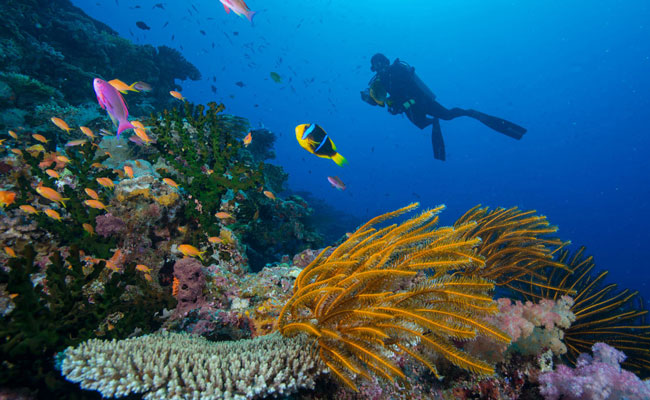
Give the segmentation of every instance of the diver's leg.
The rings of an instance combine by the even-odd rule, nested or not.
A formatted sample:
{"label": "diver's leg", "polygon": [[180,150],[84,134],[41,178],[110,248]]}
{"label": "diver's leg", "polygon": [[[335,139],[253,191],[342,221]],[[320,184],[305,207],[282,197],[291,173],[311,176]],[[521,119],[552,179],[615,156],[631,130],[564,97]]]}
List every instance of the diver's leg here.
{"label": "diver's leg", "polygon": [[457,108],[447,109],[439,103],[435,101],[433,101],[429,108],[428,114],[444,120],[449,120],[463,116],[467,116],[475,119],[494,130],[515,139],[520,139],[527,131],[525,128],[506,120],[479,112],[472,109],[465,109]]}
{"label": "diver's leg", "polygon": [[412,106],[405,111],[407,118],[416,126],[421,129],[425,128],[431,124],[434,119],[427,117],[427,113],[425,109],[420,105],[416,103],[416,104]]}
{"label": "diver's leg", "polygon": [[445,120],[451,120],[463,116],[470,116],[470,110],[460,109],[462,108],[456,108],[448,109],[436,101],[432,101],[429,105],[427,113],[428,114],[440,119]]}
{"label": "diver's leg", "polygon": [[518,140],[528,131],[525,128],[506,120],[479,112],[475,110],[469,109],[467,116],[471,117],[479,121],[485,125],[496,131]]}
{"label": "diver's leg", "polygon": [[434,158],[443,161],[446,159],[445,152],[445,146],[441,131],[439,120],[438,118],[434,118],[432,122],[432,129],[431,136]]}

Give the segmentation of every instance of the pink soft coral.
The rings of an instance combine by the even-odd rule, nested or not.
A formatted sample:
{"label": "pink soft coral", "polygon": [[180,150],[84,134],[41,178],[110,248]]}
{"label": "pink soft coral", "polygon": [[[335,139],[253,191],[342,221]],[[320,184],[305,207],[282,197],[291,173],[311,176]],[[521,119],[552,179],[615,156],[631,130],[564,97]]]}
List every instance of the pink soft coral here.
{"label": "pink soft coral", "polygon": [[497,299],[499,313],[490,320],[506,332],[512,339],[512,343],[516,345],[517,350],[525,354],[537,354],[545,349],[551,349],[553,353],[558,355],[566,353],[566,348],[562,341],[563,337],[563,330],[569,328],[575,317],[571,310],[573,299],[565,295],[556,301],[548,299],[543,299],[539,303],[515,301],[505,298]]}
{"label": "pink soft coral", "polygon": [[539,378],[540,392],[547,400],[556,400],[561,398],[565,400],[615,400],[619,399],[636,400],[645,400],[650,399],[650,380],[643,381],[631,372],[621,369],[619,364],[626,358],[623,353],[604,343],[597,343],[592,346],[593,357],[587,354],[580,354],[575,370],[564,365],[559,365],[555,371],[541,374]]}

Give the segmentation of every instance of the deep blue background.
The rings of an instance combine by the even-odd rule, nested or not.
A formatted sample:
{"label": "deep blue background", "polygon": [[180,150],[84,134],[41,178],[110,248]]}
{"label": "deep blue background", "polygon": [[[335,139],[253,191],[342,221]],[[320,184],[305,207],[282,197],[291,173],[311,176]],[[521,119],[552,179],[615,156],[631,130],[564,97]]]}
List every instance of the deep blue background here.
{"label": "deep blue background", "polygon": [[[225,13],[218,0],[183,1],[142,0],[73,0],[79,7],[137,43],[174,46],[203,72],[203,82],[182,83],[184,95],[194,102],[224,101],[228,112],[247,117],[254,126],[264,125],[278,134],[276,161],[290,174],[290,189],[309,191],[339,209],[364,219],[418,200],[427,208],[444,202],[448,207],[441,220],[450,223],[475,204],[536,209],[560,227],[559,235],[577,245],[586,245],[601,269],[610,269],[610,279],[650,297],[650,279],[647,245],[650,241],[650,164],[650,4],[647,0],[503,1],[360,0],[344,1],[249,0],[250,9],[259,12],[252,27],[246,20]],[[428,129],[422,132],[405,119],[359,101],[359,93],[371,77],[369,58],[377,51],[407,61],[436,94],[442,105],[472,108],[512,120],[530,129],[521,142],[509,139],[468,118],[442,123],[448,158],[447,162],[433,160]],[[326,129],[350,164],[341,169],[332,162],[312,156],[298,147],[293,130],[296,124],[315,121]],[[325,179],[328,175],[338,175],[349,187],[344,193],[332,189]],[[271,70],[280,73],[284,82],[278,85],[268,77]],[[144,32],[134,25],[141,19],[153,29]],[[162,1],[166,9],[151,8]],[[210,84],[217,86],[216,95],[211,92]]]}

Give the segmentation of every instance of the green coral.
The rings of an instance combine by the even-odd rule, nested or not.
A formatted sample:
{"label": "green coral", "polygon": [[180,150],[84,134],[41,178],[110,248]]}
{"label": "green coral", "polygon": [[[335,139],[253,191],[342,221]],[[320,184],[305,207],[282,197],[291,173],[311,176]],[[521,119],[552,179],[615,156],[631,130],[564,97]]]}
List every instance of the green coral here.
{"label": "green coral", "polygon": [[[64,184],[62,196],[71,200],[66,201],[66,212],[70,214],[70,220],[55,221],[41,213],[32,216],[40,228],[56,235],[61,245],[75,245],[92,255],[102,258],[108,258],[111,254],[110,249],[116,247],[115,239],[92,237],[83,229],[82,224],[87,223],[94,227],[96,217],[103,211],[84,206],[83,201],[89,199],[83,192],[84,187],[102,192],[96,178],[105,177],[115,179],[116,173],[109,169],[99,170],[92,165],[105,161],[109,156],[104,154],[95,158],[92,143],[87,143],[77,149],[68,149],[65,154],[71,160],[66,165],[67,173],[75,178],[75,188]],[[23,158],[30,167],[32,176],[37,178],[46,186],[50,188],[56,188],[56,180],[45,173],[39,165],[44,159],[45,153],[41,152],[34,156],[27,152],[23,152]],[[18,180],[19,200],[12,207],[17,207],[23,204],[31,204],[29,200],[37,196],[27,176],[20,176]]]}
{"label": "green coral", "polygon": [[232,132],[239,132],[246,127],[244,120],[234,119],[220,114],[224,109],[223,104],[209,103],[207,108],[201,105],[195,106],[186,102],[183,108],[164,112],[151,118],[147,125],[154,126],[153,131],[157,141],[152,145],[158,149],[158,154],[150,155],[150,160],[154,165],[160,156],[170,168],[166,170],[159,168],[158,172],[164,177],[171,178],[200,203],[201,208],[189,206],[185,210],[186,217],[201,229],[196,231],[193,244],[205,239],[204,231],[211,236],[219,235],[218,221],[214,215],[219,209],[222,198],[228,191],[245,191],[263,185],[263,162],[256,166],[242,161],[238,153],[241,148],[241,140]]}
{"label": "green coral", "polygon": [[21,107],[25,106],[49,101],[54,98],[57,99],[62,99],[63,95],[56,89],[32,77],[17,73],[12,73],[0,72],[0,80],[9,86],[15,94],[16,98],[16,104]]}
{"label": "green coral", "polygon": [[[150,332],[160,327],[160,323],[153,315],[164,307],[172,307],[173,299],[161,291],[154,290],[135,269],[134,265],[127,266],[122,273],[114,273],[109,276],[103,262],[90,267],[83,264],[79,248],[75,246],[71,247],[67,259],[57,252],[52,256],[45,272],[45,279],[34,285],[32,281],[34,275],[39,273],[40,267],[35,264],[36,253],[31,246],[27,246],[20,257],[8,260],[9,272],[0,269],[0,284],[7,284],[7,291],[14,295],[15,310],[0,319],[0,357],[3,361],[0,376],[0,385],[12,387],[29,387],[38,391],[39,397],[48,398],[81,398],[74,386],[64,381],[54,369],[53,355],[69,346],[90,338],[100,336],[107,338],[125,338],[136,330]],[[110,328],[103,329],[108,323]]]}

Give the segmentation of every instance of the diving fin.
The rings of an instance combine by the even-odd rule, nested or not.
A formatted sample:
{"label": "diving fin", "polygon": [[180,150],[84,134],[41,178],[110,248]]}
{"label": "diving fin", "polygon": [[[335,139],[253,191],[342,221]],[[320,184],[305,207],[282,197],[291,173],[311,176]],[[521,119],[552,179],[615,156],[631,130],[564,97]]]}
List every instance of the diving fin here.
{"label": "diving fin", "polygon": [[519,140],[527,131],[525,128],[506,120],[497,117],[491,116],[475,110],[469,110],[468,116],[476,119],[485,125],[498,132],[515,139]]}
{"label": "diving fin", "polygon": [[446,159],[445,152],[445,146],[441,131],[439,119],[434,117],[432,124],[432,129],[431,136],[434,158],[443,161]]}

